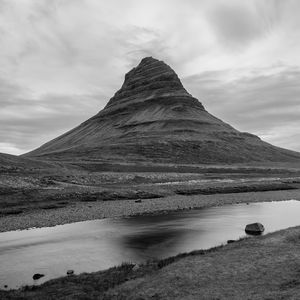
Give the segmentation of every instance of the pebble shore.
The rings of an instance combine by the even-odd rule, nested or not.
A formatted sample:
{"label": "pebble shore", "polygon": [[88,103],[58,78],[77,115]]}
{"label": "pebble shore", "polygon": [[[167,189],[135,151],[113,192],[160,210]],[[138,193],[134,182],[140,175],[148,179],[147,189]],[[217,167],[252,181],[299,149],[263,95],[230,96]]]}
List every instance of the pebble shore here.
{"label": "pebble shore", "polygon": [[300,189],[295,190],[286,190],[278,191],[256,192],[228,194],[202,195],[184,196],[176,195],[163,198],[142,200],[140,203],[136,203],[135,200],[126,200],[100,201],[84,203],[80,202],[58,209],[32,211],[18,215],[6,216],[0,218],[0,232],[28,229],[36,227],[48,227],[70,223],[97,219],[121,217],[139,214],[166,213],[166,212],[187,209],[194,209],[238,203],[273,201],[277,201],[294,199],[300,201]]}

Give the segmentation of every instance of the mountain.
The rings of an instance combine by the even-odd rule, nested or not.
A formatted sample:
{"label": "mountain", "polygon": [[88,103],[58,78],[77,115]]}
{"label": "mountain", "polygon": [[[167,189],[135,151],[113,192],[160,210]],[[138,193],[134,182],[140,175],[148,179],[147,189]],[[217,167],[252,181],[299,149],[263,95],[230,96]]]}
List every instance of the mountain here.
{"label": "mountain", "polygon": [[73,129],[27,154],[25,156],[54,160],[79,160],[121,162],[145,162],[182,163],[192,164],[197,163],[235,163],[277,161],[282,162],[300,160],[300,153],[278,148],[263,141],[257,136],[247,133],[240,132],[209,113],[200,102],[186,91],[176,73],[165,63],[151,57],[145,57],[138,65],[125,75],[125,80],[121,88],[109,101],[104,109],[94,116]]}

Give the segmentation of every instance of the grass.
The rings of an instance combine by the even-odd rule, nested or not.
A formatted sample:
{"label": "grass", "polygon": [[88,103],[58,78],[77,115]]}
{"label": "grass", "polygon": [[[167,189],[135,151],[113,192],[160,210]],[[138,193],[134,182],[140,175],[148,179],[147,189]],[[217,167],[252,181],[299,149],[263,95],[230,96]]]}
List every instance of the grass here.
{"label": "grass", "polygon": [[244,240],[239,243],[233,243],[202,255],[184,255],[181,259],[168,261],[161,270],[137,280],[132,280],[106,292],[105,299],[153,299],[300,299],[300,227],[297,227],[254,238]]}
{"label": "grass", "polygon": [[215,187],[194,188],[190,189],[179,189],[175,191],[176,194],[181,195],[196,195],[200,194],[204,195],[217,194],[242,193],[249,192],[259,192],[268,191],[287,190],[298,189],[298,186],[294,186],[284,183],[272,183],[264,184],[266,183],[262,184],[252,184],[231,186]]}
{"label": "grass", "polygon": [[150,260],[146,263],[139,266],[138,270],[134,270],[135,264],[129,263],[123,263],[122,265],[111,268],[107,270],[91,273],[85,273],[78,275],[62,277],[62,278],[51,280],[39,286],[25,286],[18,290],[4,291],[0,291],[0,299],[62,299],[69,296],[73,299],[94,299],[94,297],[98,299],[105,299],[104,294],[108,290],[128,281],[143,277],[152,274],[165,267],[185,257],[199,255],[204,255],[218,250],[224,246],[215,247],[207,250],[198,250],[181,254],[160,260]]}
{"label": "grass", "polygon": [[5,292],[0,290],[0,298],[3,299],[65,299],[66,297],[70,297],[70,299],[75,299],[84,298],[93,299],[104,293],[105,291],[130,279],[135,278],[133,269],[134,265],[129,263],[125,263],[120,266],[114,267],[104,271],[89,274],[85,273],[78,276],[74,275],[61,278],[49,281],[40,286],[26,286],[18,290],[14,290]]}
{"label": "grass", "polygon": [[[50,209],[57,209],[62,208],[67,206],[65,204],[61,204],[57,203],[58,204],[50,204],[40,205],[39,208],[47,210]],[[64,201],[63,203],[65,203]]]}
{"label": "grass", "polygon": [[0,211],[0,215],[17,215],[23,213],[23,210],[19,208],[13,208],[9,209],[4,209]]}
{"label": "grass", "polygon": [[[61,202],[67,202],[71,204],[78,202],[90,202],[120,200],[131,200],[159,198],[177,194],[184,195],[232,193],[267,190],[282,190],[300,188],[299,181],[300,169],[294,170],[279,168],[240,166],[207,166],[201,165],[197,166],[157,165],[152,166],[131,164],[127,165],[113,165],[109,164],[103,169],[111,172],[102,172],[82,169],[71,164],[65,164],[64,167],[56,165],[51,169],[26,172],[0,172],[0,211],[10,208],[24,212],[60,208]],[[208,187],[202,184],[189,185],[185,183],[191,180],[200,179],[221,179],[228,178],[237,179],[254,177],[254,182],[249,182],[243,187],[238,182],[228,183],[210,183]],[[266,182],[265,185],[255,183],[255,177],[268,177],[281,178],[281,182]],[[179,182],[179,185],[156,185],[160,182]],[[123,169],[119,173],[111,171],[116,171],[112,166]],[[2,213],[1,216],[6,216],[11,214]],[[128,172],[135,170],[134,174]]]}

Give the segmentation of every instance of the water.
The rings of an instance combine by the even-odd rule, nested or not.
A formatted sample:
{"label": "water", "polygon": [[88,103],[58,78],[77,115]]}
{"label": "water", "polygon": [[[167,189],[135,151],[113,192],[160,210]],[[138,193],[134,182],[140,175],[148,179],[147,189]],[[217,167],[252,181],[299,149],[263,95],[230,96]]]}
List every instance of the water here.
{"label": "water", "polygon": [[[126,218],[98,220],[81,222],[53,227],[0,233],[0,288],[7,284],[9,289],[28,284],[41,283],[50,279],[65,275],[68,269],[74,269],[76,274],[104,269],[126,262],[143,262],[150,259],[167,257],[183,252],[199,249],[205,249],[225,243],[229,239],[235,239],[245,236],[244,228],[247,223],[260,222],[265,225],[265,233],[293,226],[299,225],[300,201],[291,200],[289,201],[228,205],[189,211],[183,211],[151,216],[138,216]],[[36,273],[41,273],[47,275],[36,282],[31,277]]]}
{"label": "water", "polygon": [[[206,179],[196,179],[184,181],[177,181],[163,182],[155,183],[155,185],[179,185],[183,184],[188,185],[211,183],[230,183],[234,182],[236,183],[253,182],[251,181],[257,182],[278,181],[282,182],[282,178],[278,177],[258,177],[260,178],[255,177],[251,177],[249,178],[237,178],[229,179],[231,178],[217,179],[210,179],[212,178]],[[284,180],[295,179],[294,177],[290,178],[288,177]]]}

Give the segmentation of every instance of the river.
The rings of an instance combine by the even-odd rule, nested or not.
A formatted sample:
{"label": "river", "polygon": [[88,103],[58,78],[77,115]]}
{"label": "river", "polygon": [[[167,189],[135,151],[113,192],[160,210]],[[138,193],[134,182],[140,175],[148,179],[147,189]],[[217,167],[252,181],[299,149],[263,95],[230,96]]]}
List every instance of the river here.
{"label": "river", "polygon": [[[149,215],[144,215],[122,218],[87,221],[50,227],[0,233],[0,287],[16,288],[26,284],[39,284],[47,280],[65,275],[68,269],[74,270],[76,274],[101,270],[126,262],[142,263],[150,259],[162,258],[197,249],[205,249],[225,243],[229,239],[237,239],[246,235],[244,229],[246,224],[254,222],[261,222],[265,227],[265,233],[271,232],[293,226],[300,225],[300,201],[290,200],[286,201],[228,205],[195,210],[171,212],[167,214]],[[34,281],[31,276],[36,273],[46,274],[40,280]]]}

